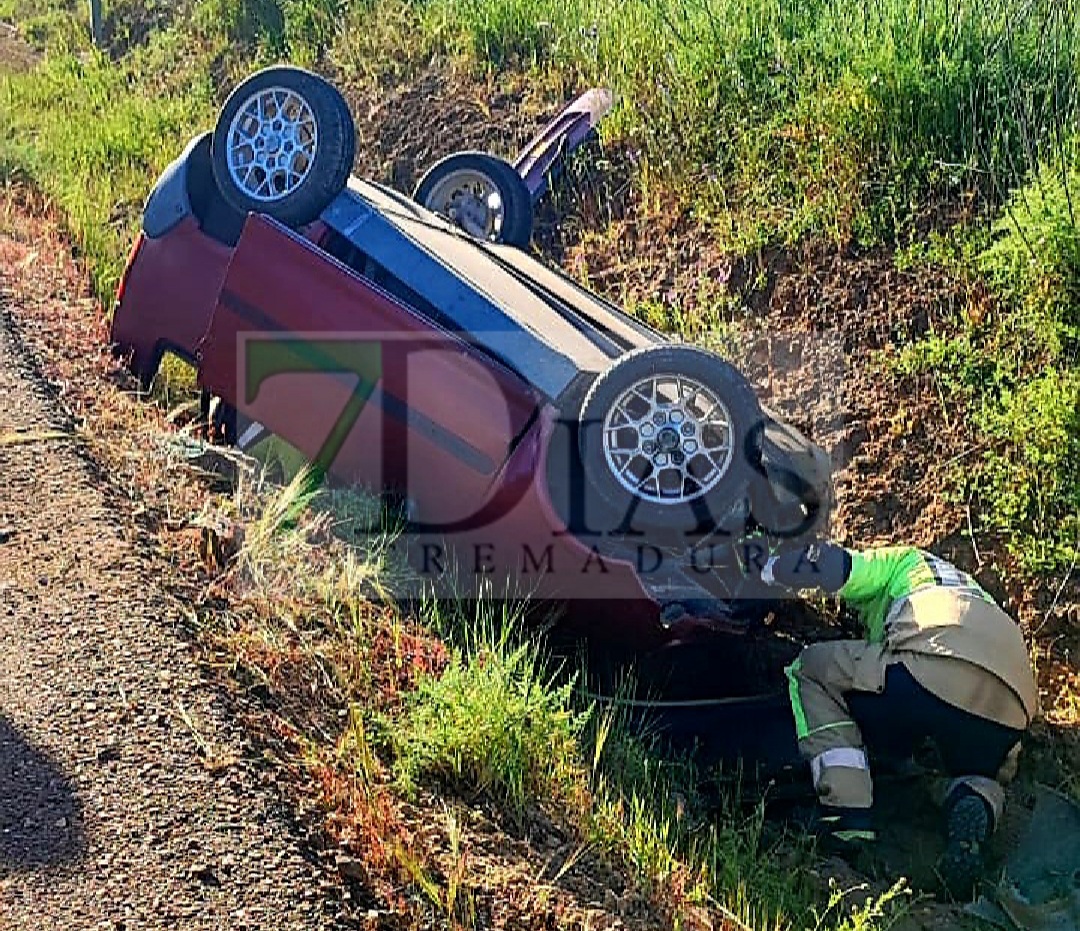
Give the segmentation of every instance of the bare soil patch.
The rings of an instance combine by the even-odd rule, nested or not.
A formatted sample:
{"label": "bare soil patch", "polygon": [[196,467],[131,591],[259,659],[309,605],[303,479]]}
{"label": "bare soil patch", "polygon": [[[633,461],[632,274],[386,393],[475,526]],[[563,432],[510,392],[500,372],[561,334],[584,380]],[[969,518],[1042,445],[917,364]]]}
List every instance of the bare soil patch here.
{"label": "bare soil patch", "polygon": [[39,55],[22,39],[14,25],[0,22],[0,69],[15,72],[29,70],[39,59]]}
{"label": "bare soil patch", "polygon": [[389,184],[406,193],[411,193],[425,171],[442,158],[459,151],[470,150],[487,152],[509,160],[562,104],[533,88],[520,75],[486,79],[440,64],[433,64],[423,68],[414,79],[393,87],[346,85],[342,88],[355,118],[357,134],[356,174]]}

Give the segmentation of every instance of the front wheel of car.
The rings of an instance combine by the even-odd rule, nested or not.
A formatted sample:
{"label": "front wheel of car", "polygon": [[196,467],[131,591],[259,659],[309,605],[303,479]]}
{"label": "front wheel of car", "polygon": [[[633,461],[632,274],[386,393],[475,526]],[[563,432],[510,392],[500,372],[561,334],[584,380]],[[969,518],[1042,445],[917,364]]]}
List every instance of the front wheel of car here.
{"label": "front wheel of car", "polygon": [[211,158],[214,178],[225,200],[240,213],[259,212],[295,228],[315,220],[347,183],[355,153],[355,128],[347,104],[337,89],[316,74],[295,67],[277,66],[261,70],[238,85],[223,105],[213,134]]}
{"label": "front wheel of car", "polygon": [[426,208],[448,219],[475,238],[524,248],[529,244],[533,222],[532,199],[524,180],[510,164],[496,157],[480,152],[460,152],[442,159],[426,172],[415,189],[413,199]]}
{"label": "front wheel of car", "polygon": [[642,348],[621,358],[595,380],[584,399],[580,419],[579,445],[586,483],[614,512],[622,530],[663,530],[699,534],[737,526],[747,515],[746,497],[760,453],[763,414],[750,384],[733,366],[709,353],[687,345],[665,345]]}

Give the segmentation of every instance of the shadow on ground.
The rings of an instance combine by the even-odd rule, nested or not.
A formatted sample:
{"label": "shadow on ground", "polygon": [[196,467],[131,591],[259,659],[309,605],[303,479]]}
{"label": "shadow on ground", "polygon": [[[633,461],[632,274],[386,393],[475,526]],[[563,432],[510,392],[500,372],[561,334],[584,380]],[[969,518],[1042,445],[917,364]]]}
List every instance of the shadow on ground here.
{"label": "shadow on ground", "polygon": [[31,869],[55,865],[77,858],[85,847],[81,809],[71,782],[54,760],[28,742],[6,719],[0,716],[0,873],[16,869]]}

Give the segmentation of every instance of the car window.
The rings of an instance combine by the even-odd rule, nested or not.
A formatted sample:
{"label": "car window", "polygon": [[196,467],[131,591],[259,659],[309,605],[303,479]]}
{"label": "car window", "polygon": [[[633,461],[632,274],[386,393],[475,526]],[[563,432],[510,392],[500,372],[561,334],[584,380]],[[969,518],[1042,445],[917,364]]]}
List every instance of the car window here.
{"label": "car window", "polygon": [[445,326],[447,322],[435,307],[373,260],[336,231],[331,230],[323,244],[324,250],[361,276],[371,281],[387,293],[431,319]]}

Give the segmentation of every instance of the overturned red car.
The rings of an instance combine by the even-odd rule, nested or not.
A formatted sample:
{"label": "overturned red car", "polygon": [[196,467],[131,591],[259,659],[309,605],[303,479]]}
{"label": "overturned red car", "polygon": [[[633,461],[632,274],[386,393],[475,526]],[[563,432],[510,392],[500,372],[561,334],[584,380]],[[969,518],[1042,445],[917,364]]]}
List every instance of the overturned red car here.
{"label": "overturned red car", "polygon": [[335,482],[360,484],[401,502],[409,519],[404,539],[418,576],[466,596],[484,591],[559,603],[572,623],[649,648],[684,634],[689,624],[731,615],[731,605],[753,595],[732,544],[756,530],[783,536],[821,528],[828,518],[832,488],[828,457],[821,449],[761,408],[747,379],[728,362],[697,347],[675,343],[527,253],[538,161],[550,168],[554,153],[595,114],[560,115],[517,167],[480,153],[459,153],[434,166],[411,196],[351,176],[355,131],[346,104],[334,86],[301,69],[274,66],[249,77],[227,98],[214,131],[194,138],[154,185],[117,296],[111,339],[144,384],[152,381],[166,352],[192,362],[227,438],[244,448],[265,430],[287,440]]}

